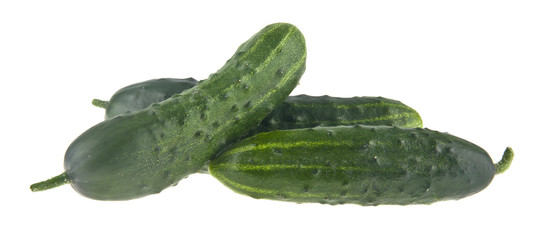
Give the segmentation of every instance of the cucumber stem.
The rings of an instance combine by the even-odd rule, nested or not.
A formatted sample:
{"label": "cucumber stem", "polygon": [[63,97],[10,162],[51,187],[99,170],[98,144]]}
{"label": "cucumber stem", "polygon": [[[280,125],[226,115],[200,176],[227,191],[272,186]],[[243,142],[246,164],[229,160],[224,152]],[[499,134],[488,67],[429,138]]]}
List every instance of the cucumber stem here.
{"label": "cucumber stem", "polygon": [[496,172],[496,174],[500,174],[504,172],[508,169],[512,162],[514,155],[513,149],[511,147],[507,147],[503,154],[502,158],[499,162],[495,164]]}
{"label": "cucumber stem", "polygon": [[103,108],[107,108],[107,107],[109,103],[110,102],[98,99],[93,99],[92,102],[93,105],[97,107]]}
{"label": "cucumber stem", "polygon": [[65,172],[61,174],[50,179],[33,184],[30,187],[31,191],[35,192],[40,191],[51,189],[68,183],[71,183],[72,181],[66,174]]}

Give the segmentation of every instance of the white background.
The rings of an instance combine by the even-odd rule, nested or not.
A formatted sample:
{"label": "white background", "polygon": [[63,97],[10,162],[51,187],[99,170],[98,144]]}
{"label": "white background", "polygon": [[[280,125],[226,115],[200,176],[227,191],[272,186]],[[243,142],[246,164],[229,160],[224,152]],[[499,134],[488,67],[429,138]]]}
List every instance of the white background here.
{"label": "white background", "polygon": [[[537,239],[538,145],[537,81],[539,77],[539,7],[537,1],[342,1],[228,1],[185,3],[178,1],[93,1],[86,3],[71,1],[1,1],[0,10],[1,145],[0,239],[343,239],[526,239]],[[425,127],[450,133],[476,143],[490,153],[494,161],[499,160],[505,147],[512,146],[516,153],[514,163],[505,174],[496,176],[489,188],[468,198],[422,206],[388,206],[366,207],[351,205],[334,206],[257,200],[233,193],[209,175],[196,174],[159,194],[131,201],[109,202],[90,200],[78,194],[69,186],[38,193],[29,191],[29,184],[57,175],[63,171],[63,155],[70,142],[85,130],[103,119],[104,111],[91,105],[92,98],[108,99],[119,87],[154,78],[169,77],[203,79],[216,70],[232,55],[238,46],[263,27],[274,22],[290,22],[304,33],[308,48],[307,69],[293,95],[380,96],[399,100],[417,110],[422,116]]]}

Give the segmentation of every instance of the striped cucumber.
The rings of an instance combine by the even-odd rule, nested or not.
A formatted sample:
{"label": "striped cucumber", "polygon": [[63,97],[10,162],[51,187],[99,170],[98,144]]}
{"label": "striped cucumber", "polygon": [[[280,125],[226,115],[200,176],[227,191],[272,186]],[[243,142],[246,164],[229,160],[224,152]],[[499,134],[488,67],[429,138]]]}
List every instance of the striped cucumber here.
{"label": "striped cucumber", "polygon": [[68,182],[81,194],[90,198],[102,200],[125,200],[137,198],[157,193],[175,184],[192,173],[197,172],[208,159],[212,159],[222,148],[244,136],[250,128],[254,127],[288,96],[298,83],[299,79],[305,70],[306,48],[303,35],[295,26],[284,23],[277,23],[266,27],[240,46],[236,52],[225,65],[205,81],[188,90],[142,110],[103,121],[80,135],[67,149],[64,164],[65,172],[55,178],[31,185],[33,191],[45,190]]}
{"label": "striped cucumber", "polygon": [[[362,97],[342,98],[327,96],[316,96],[300,95],[289,97],[259,124],[250,134],[275,130],[302,128],[320,126],[329,126],[361,124],[366,125],[382,125],[406,127],[422,127],[422,120],[417,111],[398,101],[380,97]],[[136,83],[125,87],[116,92],[109,101],[94,99],[92,103],[96,106],[106,108],[106,119],[119,115],[143,109],[156,102],[162,101],[176,93],[180,93],[196,85],[196,80],[191,78],[185,79],[177,79],[165,78]]]}
{"label": "striped cucumber", "polygon": [[327,126],[350,125],[360,124],[365,125],[381,125],[405,127],[422,127],[422,121],[420,115],[413,109],[398,101],[380,97],[361,97],[343,98],[327,96],[317,96],[299,95],[297,96],[291,96],[261,122],[261,124],[254,130],[252,134],[276,130],[307,128],[319,126]]}
{"label": "striped cucumber", "polygon": [[210,173],[222,183],[236,192],[256,198],[290,201],[301,203],[314,202],[329,204],[343,204],[347,203],[365,205],[393,204],[397,205],[418,204],[429,204],[437,201],[462,198],[477,193],[489,185],[496,173],[500,173],[510,165],[513,155],[511,148],[507,148],[502,160],[495,165],[487,153],[479,147],[463,139],[447,134],[427,129],[356,125],[352,126],[322,127],[276,131],[261,133],[229,146],[226,151],[210,162]]}

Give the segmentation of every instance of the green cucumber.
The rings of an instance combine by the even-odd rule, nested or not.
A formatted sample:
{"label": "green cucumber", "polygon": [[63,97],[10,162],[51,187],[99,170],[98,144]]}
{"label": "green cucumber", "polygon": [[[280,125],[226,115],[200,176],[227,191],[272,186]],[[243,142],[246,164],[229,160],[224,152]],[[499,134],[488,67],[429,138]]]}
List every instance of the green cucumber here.
{"label": "green cucumber", "polygon": [[115,116],[140,110],[149,107],[152,103],[160,102],[169,98],[175,94],[183,92],[183,91],[191,88],[197,84],[196,80],[192,78],[181,79],[169,78],[163,78],[159,79],[154,79],[130,85],[120,89],[111,97],[110,101],[104,101],[95,99],[91,102],[96,106],[106,108],[105,119],[109,119]]}
{"label": "green cucumber", "polygon": [[428,204],[442,200],[459,199],[477,193],[489,185],[496,173],[500,173],[510,165],[513,157],[512,149],[508,147],[502,161],[494,165],[487,152],[470,142],[448,134],[427,129],[356,125],[352,126],[320,127],[305,129],[284,130],[261,133],[231,145],[210,163],[210,173],[233,191],[259,199],[270,199],[302,203],[311,202],[330,204],[353,204],[368,205],[391,204],[397,205],[420,204]]}
{"label": "green cucumber", "polygon": [[101,122],[80,135],[67,149],[64,162],[65,172],[55,178],[31,185],[31,190],[36,191],[48,189],[68,182],[81,194],[92,199],[105,200],[125,200],[137,198],[157,193],[170,186],[174,185],[187,176],[198,171],[208,159],[212,159],[222,148],[244,136],[250,128],[254,127],[291,93],[305,70],[306,52],[305,40],[301,32],[293,24],[277,23],[267,26],[239,47],[235,54],[228,60],[224,66],[206,80],[192,88],[161,102],[153,104],[148,108]]}
{"label": "green cucumber", "polygon": [[317,96],[299,95],[297,96],[291,96],[261,122],[257,128],[253,130],[251,134],[276,130],[307,128],[319,126],[327,126],[350,125],[360,124],[365,125],[381,125],[405,127],[422,127],[422,120],[419,114],[413,109],[398,101],[380,97],[361,97],[343,98],[327,96]]}
{"label": "green cucumber", "polygon": [[[257,128],[253,129],[250,135],[261,132],[286,129],[305,128],[319,126],[329,126],[361,124],[366,125],[382,125],[406,127],[422,127],[422,121],[420,115],[413,109],[398,101],[380,97],[362,97],[342,98],[327,96],[317,96],[300,95],[289,97],[261,122]],[[106,108],[106,119],[123,114],[146,108],[152,103],[162,101],[176,93],[180,93],[197,84],[195,79],[174,79],[166,78],[141,82],[124,87],[116,92],[109,101],[94,99],[92,103],[96,106]]]}
{"label": "green cucumber", "polygon": [[[296,96],[290,96],[270,114],[255,128],[251,130],[248,136],[267,131],[325,126],[352,125],[356,124],[371,125],[383,125],[405,127],[422,127],[422,120],[417,111],[398,101],[380,97],[361,97],[343,98],[327,96],[317,96],[300,95]],[[157,79],[137,83],[124,87],[116,92],[109,101],[94,99],[92,103],[96,106],[106,108],[106,118],[111,118],[123,114],[146,108],[153,99],[156,103],[171,93],[168,89],[175,88],[180,93],[189,88],[190,84],[196,85],[196,80],[188,79],[187,83],[182,79]],[[208,164],[201,168],[200,173],[208,173]],[[145,89],[152,89],[151,92]],[[179,86],[170,86],[175,84]]]}

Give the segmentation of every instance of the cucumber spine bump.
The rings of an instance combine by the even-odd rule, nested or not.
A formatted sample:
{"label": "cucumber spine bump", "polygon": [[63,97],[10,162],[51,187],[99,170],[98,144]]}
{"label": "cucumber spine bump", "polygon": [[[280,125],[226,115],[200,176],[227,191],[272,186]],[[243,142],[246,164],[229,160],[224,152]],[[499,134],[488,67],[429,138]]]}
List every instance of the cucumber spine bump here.
{"label": "cucumber spine bump", "polygon": [[391,204],[395,205],[426,204],[444,200],[459,199],[477,193],[488,186],[496,174],[509,167],[513,157],[513,151],[508,147],[502,160],[495,165],[487,152],[474,144],[452,135],[427,129],[356,125],[352,126],[322,127],[276,131],[261,133],[231,145],[210,163],[209,168],[211,174],[226,186],[238,193],[261,199],[268,199],[301,203],[313,202],[327,204],[351,204],[368,205]]}
{"label": "cucumber spine bump", "polygon": [[248,129],[254,127],[291,93],[305,70],[306,50],[304,37],[294,25],[283,23],[278,23],[267,26],[241,45],[231,59],[220,69],[203,82],[190,89],[140,111],[116,117],[98,124],[86,131],[73,142],[66,151],[64,164],[65,172],[52,180],[44,181],[31,186],[32,190],[46,190],[60,182],[70,183],[78,192],[87,197],[100,200],[125,200],[137,198],[157,193],[199,170],[207,160],[213,158],[216,153],[231,142],[237,140],[247,133]]}

